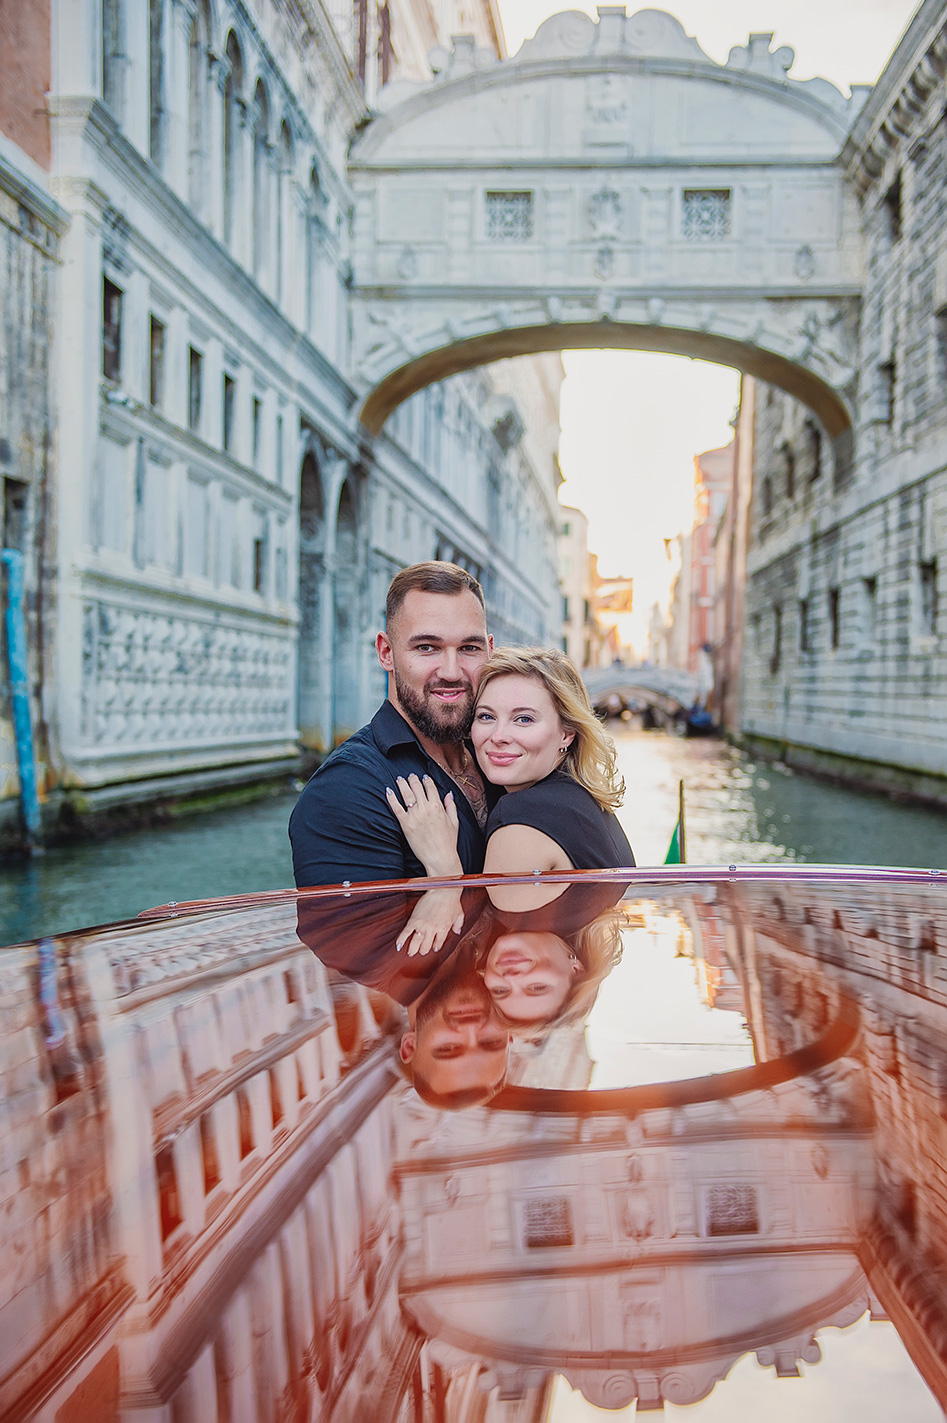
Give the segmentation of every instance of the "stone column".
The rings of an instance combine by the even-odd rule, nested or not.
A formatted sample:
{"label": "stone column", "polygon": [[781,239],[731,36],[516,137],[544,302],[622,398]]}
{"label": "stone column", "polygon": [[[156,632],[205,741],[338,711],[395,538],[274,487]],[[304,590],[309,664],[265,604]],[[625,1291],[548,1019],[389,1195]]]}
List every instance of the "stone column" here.
{"label": "stone column", "polygon": [[331,749],[334,742],[334,713],[337,670],[335,663],[335,610],[337,565],[336,542],[339,497],[348,472],[348,460],[337,454],[330,457],[323,474],[323,484],[326,502],[325,552],[325,573],[321,611],[320,637],[327,660],[327,673],[323,689],[324,698],[323,723],[327,748]]}
{"label": "stone column", "polygon": [[189,42],[194,10],[193,0],[173,0],[167,30],[168,40],[167,44],[168,58],[165,89],[165,112],[166,176],[175,193],[184,200],[188,201],[188,142],[190,121]]}
{"label": "stone column", "polygon": [[250,268],[252,252],[252,194],[253,132],[250,107],[244,97],[236,101],[234,184],[233,212],[234,216],[231,250],[244,267]]}
{"label": "stone column", "polygon": [[223,235],[224,108],[224,92],[230,69],[228,59],[207,53],[207,79],[205,90],[204,157],[204,222],[216,238],[221,239]]}

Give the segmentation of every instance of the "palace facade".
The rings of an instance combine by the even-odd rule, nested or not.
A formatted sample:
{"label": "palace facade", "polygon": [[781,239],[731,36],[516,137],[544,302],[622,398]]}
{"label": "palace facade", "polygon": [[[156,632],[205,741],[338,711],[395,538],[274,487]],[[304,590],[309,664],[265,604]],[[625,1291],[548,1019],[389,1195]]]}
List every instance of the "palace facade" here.
{"label": "palace facade", "polygon": [[[434,557],[456,560],[482,578],[497,641],[558,642],[560,614],[556,567],[559,357],[551,354],[451,378],[420,392],[372,442],[359,435],[348,368],[352,199],[344,172],[349,136],[367,119],[369,99],[393,74],[427,74],[427,50],[446,39],[452,16],[423,5],[341,8],[334,18],[313,5],[211,0],[58,0],[20,14],[14,40],[25,59],[0,112],[4,241],[15,280],[2,295],[6,382],[0,407],[6,543],[25,551],[33,728],[47,818],[199,793],[283,775],[331,746],[367,719],[385,689],[372,649],[391,575],[410,562]],[[1,708],[8,833],[18,820],[12,715]],[[487,2],[463,16],[484,44],[503,54],[502,28]]]}

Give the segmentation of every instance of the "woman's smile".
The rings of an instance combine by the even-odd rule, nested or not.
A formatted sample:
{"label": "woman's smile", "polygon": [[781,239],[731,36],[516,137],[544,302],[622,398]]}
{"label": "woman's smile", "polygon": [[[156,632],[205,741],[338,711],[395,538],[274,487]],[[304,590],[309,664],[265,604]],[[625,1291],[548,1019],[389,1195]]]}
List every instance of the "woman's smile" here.
{"label": "woman's smile", "polygon": [[481,769],[491,782],[513,791],[533,786],[550,774],[560,762],[574,735],[561,722],[551,695],[539,679],[518,674],[510,674],[491,679],[475,709],[471,737]]}

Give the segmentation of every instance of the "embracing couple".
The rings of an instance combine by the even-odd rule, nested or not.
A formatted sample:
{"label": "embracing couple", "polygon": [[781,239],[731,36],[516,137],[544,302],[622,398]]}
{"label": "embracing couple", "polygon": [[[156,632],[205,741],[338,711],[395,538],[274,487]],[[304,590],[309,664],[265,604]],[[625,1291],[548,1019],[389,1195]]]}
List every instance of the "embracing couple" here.
{"label": "embracing couple", "polygon": [[[386,602],[386,628],[376,639],[377,655],[388,676],[388,697],[370,723],[347,740],[318,768],[299,798],[289,823],[297,887],[481,873],[509,874],[632,866],[632,850],[614,815],[623,791],[611,742],[593,713],[583,683],[571,661],[557,650],[493,649],[480,585],[469,573],[450,562],[429,562],[406,568],[393,579]],[[457,1020],[458,1031],[472,1040],[496,1022],[491,1005],[511,1024],[553,1021],[592,967],[582,962],[578,934],[567,936],[552,930],[508,932],[496,939],[478,970],[480,1017],[473,1007]],[[424,894],[396,939],[405,956],[438,950],[463,923],[459,889]],[[423,1005],[426,986],[408,1006],[411,1018]],[[491,891],[493,904],[513,912],[517,906]],[[547,887],[550,901],[561,895],[561,886]]]}

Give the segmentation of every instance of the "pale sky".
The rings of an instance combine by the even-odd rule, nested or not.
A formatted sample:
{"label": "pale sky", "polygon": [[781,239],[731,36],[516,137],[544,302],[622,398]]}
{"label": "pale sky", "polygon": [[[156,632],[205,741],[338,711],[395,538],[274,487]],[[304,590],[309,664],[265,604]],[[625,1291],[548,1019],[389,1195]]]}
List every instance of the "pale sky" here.
{"label": "pale sky", "polygon": [[[685,358],[630,352],[567,352],[564,357],[567,378],[563,388],[561,465],[567,480],[560,493],[562,503],[581,507],[590,518],[590,545],[605,575],[630,574],[636,578],[636,619],[642,646],[650,604],[666,598],[668,566],[662,542],[690,524],[694,454],[727,443],[738,392],[738,375],[734,371]],[[776,45],[788,45],[796,51],[793,78],[826,77],[846,93],[852,84],[874,83],[917,7],[913,0],[859,0],[857,7],[839,0],[676,0],[662,7],[675,15],[715,61],[724,62],[732,46],[745,44],[750,32],[774,32]],[[499,0],[510,54],[557,8],[544,0]],[[595,15],[595,0],[579,0],[570,7]],[[629,14],[645,7],[628,4]]]}

